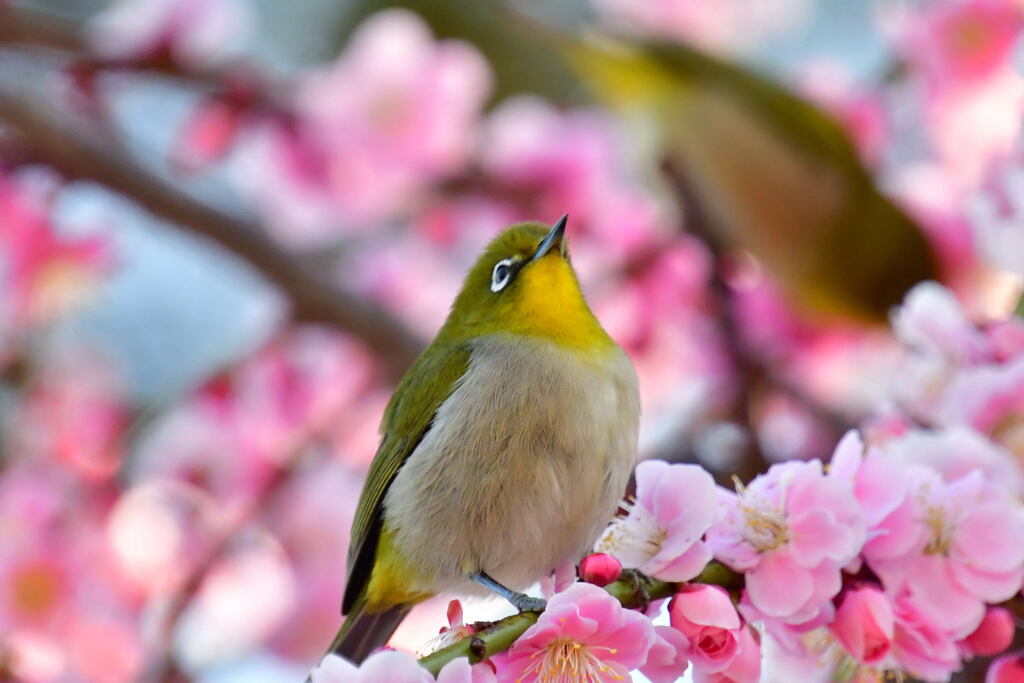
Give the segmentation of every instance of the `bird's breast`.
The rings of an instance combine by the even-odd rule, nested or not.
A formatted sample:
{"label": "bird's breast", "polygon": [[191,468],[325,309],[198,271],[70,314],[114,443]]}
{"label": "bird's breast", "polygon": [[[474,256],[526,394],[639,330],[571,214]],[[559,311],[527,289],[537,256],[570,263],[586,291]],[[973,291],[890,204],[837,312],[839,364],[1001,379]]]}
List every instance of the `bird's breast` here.
{"label": "bird's breast", "polygon": [[394,536],[396,547],[440,590],[454,587],[465,573],[482,570],[514,587],[528,585],[566,560],[574,560],[584,553],[610,518],[624,490],[635,456],[639,409],[635,373],[626,355],[617,347],[587,356],[540,339],[493,335],[474,342],[468,369],[449,398],[440,407],[429,431],[400,470],[385,497],[384,523]]}

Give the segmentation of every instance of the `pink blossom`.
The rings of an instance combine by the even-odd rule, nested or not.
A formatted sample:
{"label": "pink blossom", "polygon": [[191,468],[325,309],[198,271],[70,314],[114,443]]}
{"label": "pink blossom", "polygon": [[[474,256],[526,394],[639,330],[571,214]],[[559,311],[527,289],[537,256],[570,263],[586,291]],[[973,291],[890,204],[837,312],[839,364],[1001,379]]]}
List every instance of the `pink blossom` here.
{"label": "pink blossom", "polygon": [[669,626],[658,625],[654,627],[656,639],[649,652],[645,663],[639,670],[654,683],[675,683],[688,667],[687,653],[690,647],[688,639],[677,629]]}
{"label": "pink blossom", "polygon": [[80,616],[75,621],[70,633],[68,647],[72,670],[91,683],[123,683],[137,679],[143,669],[145,652],[141,635],[132,623],[92,616]]}
{"label": "pink blossom", "polygon": [[[891,461],[891,468],[900,469],[903,463],[921,465],[937,471],[945,481],[953,481],[976,471],[981,472],[988,481],[1003,488],[1011,494],[1024,495],[1024,472],[1012,455],[978,432],[962,426],[955,426],[950,428],[929,430],[913,429],[899,437],[890,440],[881,447],[882,457]],[[999,436],[1013,437],[1013,413],[1009,414]]]}
{"label": "pink blossom", "polygon": [[[79,237],[60,236],[50,217],[53,187],[43,189],[18,175],[7,175],[0,167],[0,286],[0,313],[6,318],[0,326],[15,330],[23,327],[46,323],[76,308],[86,301],[109,267],[110,244],[104,236],[94,233]],[[9,331],[0,332],[0,343],[4,337]]]}
{"label": "pink blossom", "polygon": [[168,479],[157,479],[151,482],[127,488],[112,506],[106,521],[106,538],[113,560],[127,582],[135,584],[145,593],[163,595],[181,586],[181,582],[195,569],[211,549],[216,535],[215,500],[192,485]]}
{"label": "pink blossom", "polygon": [[1014,615],[1004,607],[989,607],[984,617],[976,630],[964,639],[963,643],[975,656],[994,656],[1006,650],[1013,642],[1016,625]]}
{"label": "pink blossom", "polygon": [[962,187],[974,188],[981,181],[993,160],[1004,157],[1012,152],[1020,133],[1020,118],[1024,108],[1024,81],[1012,70],[1008,62],[990,78],[972,83],[969,94],[939,97],[929,102],[925,114],[926,121],[924,127],[947,173]]}
{"label": "pink blossom", "polygon": [[1004,0],[972,0],[954,1],[946,0],[918,15],[917,21],[912,22],[903,47],[909,60],[924,73],[933,88],[957,88],[983,81],[1001,67],[1007,67],[1011,51],[1022,26],[1020,10],[1012,3]]}
{"label": "pink blossom", "polygon": [[701,538],[716,519],[715,486],[709,473],[695,465],[671,465],[662,461],[650,460],[639,464],[636,469],[636,501],[628,505],[629,515],[615,519],[596,544],[595,550],[613,555],[626,567],[638,569],[652,576],[668,581],[685,581],[697,576],[711,558],[711,554]]}
{"label": "pink blossom", "polygon": [[1007,269],[1019,274],[1024,273],[1024,229],[1021,224],[1024,217],[1024,199],[1020,190],[1024,182],[1024,145],[1020,139],[1010,153],[996,158],[987,169],[983,184],[966,205],[965,212],[968,218],[980,252],[987,262],[995,266]]}
{"label": "pink blossom", "polygon": [[[318,239],[341,226],[362,226],[407,209],[430,184],[458,170],[468,160],[474,141],[477,119],[490,87],[490,75],[486,62],[475,48],[458,40],[435,41],[425,23],[410,11],[391,9],[369,17],[356,31],[336,63],[305,75],[298,86],[294,124],[271,126],[261,131],[259,155],[242,164],[244,182],[251,184],[255,199],[286,224],[285,237]],[[261,165],[261,177],[252,177],[253,163]]]}
{"label": "pink blossom", "polygon": [[2,568],[4,590],[0,595],[0,621],[8,627],[24,625],[36,627],[51,627],[71,611],[73,582],[71,574],[72,567],[67,554],[54,553],[50,556],[39,553],[18,557],[11,557]]}
{"label": "pink blossom", "polygon": [[474,633],[474,628],[470,625],[464,623],[462,603],[458,600],[453,598],[448,604],[446,611],[446,617],[447,625],[441,626],[437,635],[416,651],[422,656],[440,650]]}
{"label": "pink blossom", "polygon": [[571,680],[612,683],[628,677],[629,671],[643,665],[657,639],[654,629],[647,617],[632,611],[623,609],[619,602],[602,589],[586,583],[577,583],[552,598],[538,620],[513,644],[499,665],[501,679],[530,683],[551,680]]}
{"label": "pink blossom", "polygon": [[[239,534],[227,555],[220,558],[207,572],[195,597],[183,612],[177,625],[174,644],[176,658],[190,669],[200,669],[227,661],[267,640],[286,620],[294,607],[299,588],[294,566],[276,539],[258,528],[246,534]],[[254,602],[252,597],[259,595],[261,600]]]}
{"label": "pink blossom", "polygon": [[727,516],[708,531],[707,540],[716,558],[746,575],[746,594],[754,608],[769,617],[795,624],[813,619],[830,606],[828,602],[840,589],[840,569],[857,555],[865,539],[864,521],[849,481],[824,476],[820,461],[778,463],[734,494],[721,490],[721,500]]}
{"label": "pink blossom", "polygon": [[907,346],[922,353],[937,355],[949,363],[958,365],[976,362],[988,358],[991,352],[990,343],[979,329],[969,321],[962,307],[953,292],[934,282],[917,284],[908,294],[893,316],[892,325],[896,335]]}
{"label": "pink blossom", "polygon": [[121,438],[128,422],[129,412],[118,367],[108,358],[95,349],[76,346],[68,346],[50,350],[39,374],[26,388],[12,416],[21,427],[11,436],[11,442],[26,456],[54,459],[87,479],[96,481],[109,479],[118,471],[124,454]]}
{"label": "pink blossom", "polygon": [[615,557],[602,553],[595,553],[583,558],[579,566],[579,574],[582,581],[603,587],[617,580],[622,575],[622,565]]}
{"label": "pink blossom", "polygon": [[1019,683],[1024,680],[1024,653],[1017,653],[1005,655],[996,659],[990,666],[986,674],[985,683]]}
{"label": "pink blossom", "polygon": [[848,591],[843,596],[834,620],[828,628],[844,648],[857,662],[872,665],[881,663],[888,654],[894,634],[894,621],[891,607],[886,597],[880,590],[869,586]]}
{"label": "pink blossom", "polygon": [[[327,655],[311,673],[311,683],[432,683],[436,680],[408,653],[392,650],[385,650],[373,654],[357,667],[337,655]],[[488,667],[470,665],[466,658],[458,658],[445,665],[439,673],[436,682],[441,683],[494,683],[495,677]]]}
{"label": "pink blossom", "polygon": [[935,283],[922,283],[912,289],[894,315],[892,321],[894,332],[907,348],[908,352],[897,381],[893,387],[894,398],[913,416],[932,422],[931,417],[945,398],[950,383],[963,368],[990,362],[994,356],[995,350],[991,339],[977,326],[971,322],[953,292]]}
{"label": "pink blossom", "polygon": [[694,683],[756,683],[761,680],[761,670],[762,660],[761,647],[758,636],[752,628],[744,627],[738,631],[738,650],[728,666],[724,670],[715,672],[706,671],[695,667],[694,676]]}
{"label": "pink blossom", "polygon": [[882,580],[889,594],[904,594],[904,601],[930,620],[942,624],[954,637],[963,638],[975,629],[984,616],[984,602],[1002,602],[1018,592],[1024,582],[1024,546],[1006,543],[1002,539],[1024,537],[1024,507],[1004,490],[986,480],[980,470],[946,483],[935,470],[914,466],[903,473],[911,485],[906,500],[877,527],[880,535],[867,543],[863,551],[869,565]]}
{"label": "pink blossom", "polygon": [[[943,424],[965,424],[986,435],[1019,458],[1024,458],[1024,354],[1005,364],[988,364],[964,369],[949,384],[945,396],[936,408],[936,420]],[[1021,481],[1024,477],[1019,465],[998,450],[993,448],[990,441],[989,448],[1002,456],[1002,475],[1010,478],[1011,490],[1022,490]]]}
{"label": "pink blossom", "polygon": [[860,504],[868,532],[868,539],[876,535],[873,531],[886,517],[905,502],[908,486],[903,476],[904,468],[901,464],[883,456],[878,448],[866,449],[858,432],[851,430],[841,439],[834,452],[830,464],[830,477],[850,483],[853,487],[855,497]]}
{"label": "pink blossom", "polygon": [[411,655],[399,651],[385,650],[373,654],[357,667],[337,655],[329,655],[312,671],[310,676],[312,683],[431,683],[432,677]]}
{"label": "pink blossom", "polygon": [[483,127],[478,155],[480,164],[498,193],[528,198],[519,205],[522,218],[555,219],[566,211],[574,218],[573,257],[581,263],[595,262],[606,268],[614,267],[614,263],[642,251],[670,229],[657,203],[630,172],[624,160],[628,152],[613,120],[605,113],[595,109],[560,111],[549,103],[535,97],[520,96],[506,100],[489,115]]}
{"label": "pink blossom", "polygon": [[218,97],[207,99],[196,106],[179,130],[178,138],[172,145],[172,162],[183,171],[190,172],[199,170],[222,159],[230,150],[246,120],[245,103],[235,98]]}
{"label": "pink blossom", "polygon": [[497,679],[488,662],[475,665],[471,665],[467,659],[460,657],[446,664],[439,672],[437,678],[438,683],[496,683]]}
{"label": "pink blossom", "polygon": [[946,681],[952,672],[960,669],[960,656],[955,642],[943,626],[922,613],[913,603],[904,596],[896,599],[893,604],[893,612],[895,623],[892,651],[896,660],[902,668],[913,675],[928,681]]}
{"label": "pink blossom", "polygon": [[727,593],[721,587],[699,584],[691,584],[680,587],[670,604],[669,611],[672,626],[684,634],[689,642],[688,657],[693,662],[695,669],[710,673],[719,672],[727,668],[738,653],[741,621]]}

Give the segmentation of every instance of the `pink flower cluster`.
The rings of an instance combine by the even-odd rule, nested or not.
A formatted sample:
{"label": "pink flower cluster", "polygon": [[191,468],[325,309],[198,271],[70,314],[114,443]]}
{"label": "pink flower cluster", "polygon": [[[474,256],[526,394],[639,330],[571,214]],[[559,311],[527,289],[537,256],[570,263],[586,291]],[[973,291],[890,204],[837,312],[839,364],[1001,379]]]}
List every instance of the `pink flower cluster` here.
{"label": "pink flower cluster", "polygon": [[92,231],[84,236],[65,235],[53,221],[50,212],[60,188],[53,177],[27,173],[8,173],[0,165],[0,364],[13,345],[27,329],[50,323],[81,305],[93,292],[109,268],[111,247],[106,236]]}
{"label": "pink flower cluster", "polygon": [[[692,660],[698,681],[754,683],[759,675],[760,652],[756,636],[743,623],[726,592],[718,587],[696,584],[685,586],[672,600],[669,610],[671,626],[656,626],[641,612],[624,609],[616,599],[597,586],[580,582],[553,596],[541,617],[507,651],[471,668],[465,659],[456,659],[443,667],[437,681],[484,683],[537,683],[579,681],[585,683],[610,683],[627,679],[631,671],[639,670],[655,683],[670,683],[679,679]],[[361,681],[383,681],[387,683],[419,683],[433,680],[411,656],[394,651],[384,651],[370,657],[359,669],[335,656],[329,656],[312,672],[313,683],[355,683]]]}
{"label": "pink flower cluster", "polygon": [[[320,239],[339,230],[369,225],[407,210],[429,186],[462,168],[474,146],[477,120],[490,88],[490,69],[475,47],[456,41],[435,41],[423,20],[405,10],[389,10],[370,17],[354,34],[344,53],[332,65],[306,74],[297,87],[293,107],[283,119],[269,121],[252,131],[255,138],[240,167],[247,172],[238,179],[252,190],[253,197],[282,229],[281,236],[291,239]],[[253,163],[263,169],[260,175],[252,175]]]}

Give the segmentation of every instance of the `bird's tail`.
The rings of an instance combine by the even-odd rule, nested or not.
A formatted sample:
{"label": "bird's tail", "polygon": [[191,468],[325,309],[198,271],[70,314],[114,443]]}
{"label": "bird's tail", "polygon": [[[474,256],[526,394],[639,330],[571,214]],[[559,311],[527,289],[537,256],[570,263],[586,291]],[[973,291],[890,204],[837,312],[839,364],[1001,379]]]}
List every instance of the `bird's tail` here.
{"label": "bird's tail", "polygon": [[375,649],[385,645],[412,607],[406,606],[398,606],[383,611],[371,613],[364,612],[361,605],[357,603],[350,611],[331,644],[328,654],[338,654],[355,663],[360,663]]}

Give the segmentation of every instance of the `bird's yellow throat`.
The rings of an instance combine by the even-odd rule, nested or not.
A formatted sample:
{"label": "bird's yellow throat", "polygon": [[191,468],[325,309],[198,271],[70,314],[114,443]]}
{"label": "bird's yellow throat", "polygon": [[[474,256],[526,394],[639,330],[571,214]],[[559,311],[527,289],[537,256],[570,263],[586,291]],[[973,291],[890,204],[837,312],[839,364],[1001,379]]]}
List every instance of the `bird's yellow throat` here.
{"label": "bird's yellow throat", "polygon": [[614,349],[614,344],[587,306],[570,265],[565,259],[556,254],[551,254],[531,264],[522,274],[520,289],[508,304],[509,310],[503,313],[508,324],[505,331],[514,334],[544,338],[562,346],[585,352],[601,353]]}

